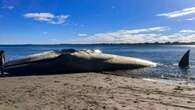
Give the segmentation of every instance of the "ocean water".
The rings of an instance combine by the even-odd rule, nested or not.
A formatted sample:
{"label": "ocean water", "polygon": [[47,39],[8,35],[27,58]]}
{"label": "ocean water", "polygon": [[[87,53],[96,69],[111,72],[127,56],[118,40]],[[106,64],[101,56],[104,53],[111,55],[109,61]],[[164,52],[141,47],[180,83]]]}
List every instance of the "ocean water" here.
{"label": "ocean water", "polygon": [[[163,78],[167,79],[180,80],[185,80],[194,81],[195,79],[195,45],[156,45],[142,44],[140,45],[0,45],[0,49],[4,50],[6,53],[6,59],[7,61],[22,57],[28,55],[45,51],[60,49],[66,49],[70,48],[79,49],[98,49],[105,53],[109,53],[114,54],[126,56],[136,57],[145,59],[150,60],[159,64],[157,67],[152,68],[148,68],[133,70],[124,71],[125,74],[134,74],[145,77]],[[177,65],[180,59],[183,55],[189,48],[191,50],[190,57],[190,68],[185,70],[178,68],[178,66]]]}

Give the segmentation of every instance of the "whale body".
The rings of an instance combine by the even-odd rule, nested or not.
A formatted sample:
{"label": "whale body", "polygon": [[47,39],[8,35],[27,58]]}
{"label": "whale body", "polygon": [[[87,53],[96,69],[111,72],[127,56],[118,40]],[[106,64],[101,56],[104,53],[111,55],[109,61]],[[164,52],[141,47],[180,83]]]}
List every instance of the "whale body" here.
{"label": "whale body", "polygon": [[57,50],[51,51],[35,54],[21,58],[15,60],[9,61],[4,64],[5,71],[9,74],[56,74],[63,73],[84,72],[91,72],[106,71],[119,70],[130,69],[134,69],[146,67],[153,67],[157,65],[157,64],[151,61],[141,59],[137,58],[121,56],[117,55],[103,53],[99,51],[89,50],[79,50],[69,49],[66,49],[62,50]]}

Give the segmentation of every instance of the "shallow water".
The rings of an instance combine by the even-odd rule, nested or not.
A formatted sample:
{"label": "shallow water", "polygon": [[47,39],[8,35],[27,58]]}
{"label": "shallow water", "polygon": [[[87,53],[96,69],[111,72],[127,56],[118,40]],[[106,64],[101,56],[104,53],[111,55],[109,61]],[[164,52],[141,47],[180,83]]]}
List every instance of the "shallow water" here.
{"label": "shallow water", "polygon": [[[135,70],[127,71],[124,73],[130,74],[132,73],[140,75],[144,77],[155,78],[161,78],[179,80],[194,80],[195,78],[195,45],[0,45],[0,49],[1,49],[5,50],[6,54],[6,59],[8,60],[12,60],[17,58],[35,53],[52,50],[59,49],[71,48],[78,49],[99,49],[105,53],[117,54],[118,55],[128,56],[141,58],[153,61],[159,63],[160,65],[154,68],[147,68]],[[183,55],[188,49],[191,49],[190,60],[190,65],[191,65],[190,69],[186,70],[181,70],[177,65],[180,59]]]}

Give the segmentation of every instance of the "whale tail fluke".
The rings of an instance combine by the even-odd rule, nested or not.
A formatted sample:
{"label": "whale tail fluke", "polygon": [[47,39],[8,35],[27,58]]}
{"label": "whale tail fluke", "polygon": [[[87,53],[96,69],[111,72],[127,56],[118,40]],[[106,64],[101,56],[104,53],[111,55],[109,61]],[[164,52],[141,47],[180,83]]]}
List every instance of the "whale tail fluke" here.
{"label": "whale tail fluke", "polygon": [[178,66],[181,68],[188,68],[189,66],[189,62],[190,50],[188,50],[183,56],[180,61]]}

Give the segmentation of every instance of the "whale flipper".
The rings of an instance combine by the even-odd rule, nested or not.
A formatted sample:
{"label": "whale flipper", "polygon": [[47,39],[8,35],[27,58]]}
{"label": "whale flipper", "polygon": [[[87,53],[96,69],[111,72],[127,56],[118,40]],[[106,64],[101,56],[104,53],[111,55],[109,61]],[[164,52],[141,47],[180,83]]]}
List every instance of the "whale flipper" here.
{"label": "whale flipper", "polygon": [[185,68],[189,67],[189,62],[190,50],[188,50],[183,56],[180,61],[178,66],[181,68]]}

